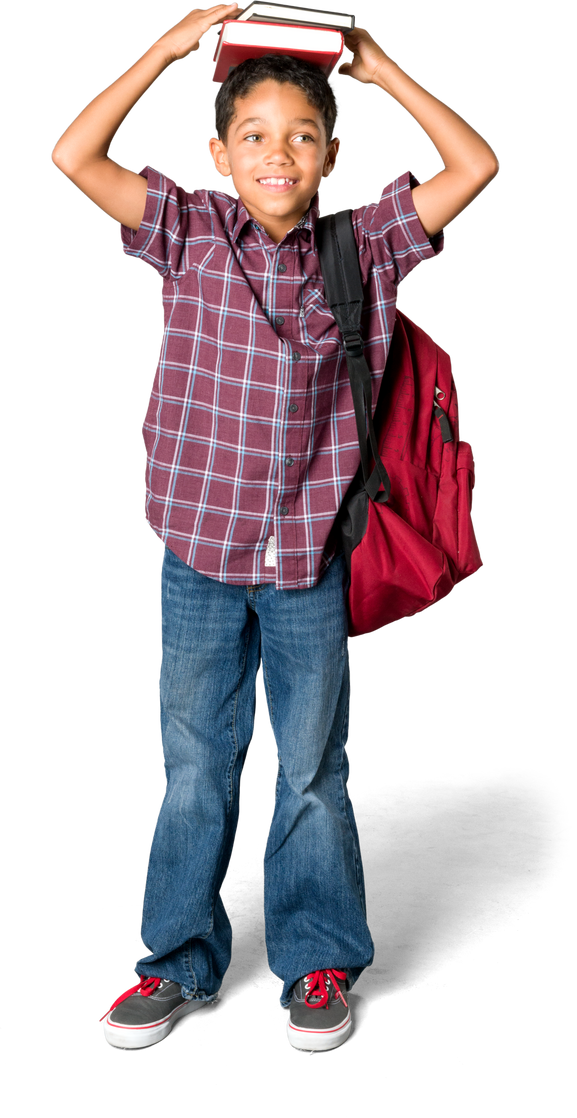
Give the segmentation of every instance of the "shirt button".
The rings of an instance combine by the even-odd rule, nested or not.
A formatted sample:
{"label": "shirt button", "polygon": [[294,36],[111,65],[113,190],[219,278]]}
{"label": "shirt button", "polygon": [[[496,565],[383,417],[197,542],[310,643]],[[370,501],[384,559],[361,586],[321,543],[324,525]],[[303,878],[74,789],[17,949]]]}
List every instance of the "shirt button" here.
{"label": "shirt button", "polygon": [[289,406],[289,411],[294,412],[298,411],[298,405],[295,403],[291,403]]}
{"label": "shirt button", "polygon": [[287,457],[285,460],[285,464],[289,466],[292,466],[294,463],[294,459],[291,457]]}
{"label": "shirt button", "polygon": [[301,355],[298,351],[294,351],[292,354],[292,360],[297,361],[301,359]]}
{"label": "shirt button", "polygon": [[287,266],[283,263],[279,263],[277,267],[277,271],[282,273],[286,271],[287,270]]}
{"label": "shirt button", "polygon": [[287,507],[283,505],[280,509],[280,514],[283,516],[287,515],[289,511]]}
{"label": "shirt button", "polygon": [[280,325],[284,324],[285,320],[283,316],[276,316],[275,321],[276,325]]}

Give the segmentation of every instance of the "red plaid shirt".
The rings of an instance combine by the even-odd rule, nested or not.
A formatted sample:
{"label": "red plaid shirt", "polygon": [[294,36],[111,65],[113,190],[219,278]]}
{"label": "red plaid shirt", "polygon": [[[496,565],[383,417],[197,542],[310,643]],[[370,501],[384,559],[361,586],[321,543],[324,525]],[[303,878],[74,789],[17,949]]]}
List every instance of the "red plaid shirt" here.
{"label": "red plaid shirt", "polygon": [[[275,583],[277,589],[309,588],[317,583],[340,545],[331,529],[345,493],[359,466],[360,456],[347,365],[340,333],[326,302],[314,233],[319,203],[318,192],[302,218],[277,245],[249,215],[242,201],[216,190],[189,193],[149,166],[140,172],[147,180],[146,208],[138,233],[121,225],[124,251],[151,264],[163,276],[164,336],[143,432],[147,453],[146,516],[155,532],[174,553],[196,570],[219,581],[236,584]],[[410,189],[419,183],[408,171],[384,189],[379,202],[352,211],[365,294],[362,327],[366,358],[371,370],[375,406],[395,320],[397,285],[419,261],[437,255],[443,247],[443,231],[428,239],[415,210]]]}

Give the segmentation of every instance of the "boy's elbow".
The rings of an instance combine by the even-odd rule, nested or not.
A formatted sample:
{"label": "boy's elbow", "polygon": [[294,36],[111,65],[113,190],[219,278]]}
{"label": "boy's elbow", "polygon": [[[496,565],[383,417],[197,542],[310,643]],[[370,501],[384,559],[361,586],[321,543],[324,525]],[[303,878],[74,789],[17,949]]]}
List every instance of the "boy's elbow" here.
{"label": "boy's elbow", "polygon": [[65,164],[66,162],[64,153],[57,143],[52,152],[52,162],[61,170],[65,173]]}
{"label": "boy's elbow", "polygon": [[491,181],[497,174],[499,170],[499,161],[495,155],[489,165],[487,176],[487,181]]}
{"label": "boy's elbow", "polygon": [[58,142],[52,152],[52,161],[67,177],[72,178],[76,167],[70,157],[70,153],[63,147],[61,147]]}

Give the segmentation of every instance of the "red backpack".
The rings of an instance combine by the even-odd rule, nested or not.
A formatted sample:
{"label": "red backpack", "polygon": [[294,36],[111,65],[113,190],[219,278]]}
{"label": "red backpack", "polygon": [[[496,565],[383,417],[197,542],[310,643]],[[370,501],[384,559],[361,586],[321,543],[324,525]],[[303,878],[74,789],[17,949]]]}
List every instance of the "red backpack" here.
{"label": "red backpack", "polygon": [[362,462],[341,505],[336,521],[348,567],[347,605],[350,637],[371,631],[418,612],[447,595],[456,583],[476,571],[482,564],[471,520],[474,462],[470,444],[459,440],[457,396],[449,356],[421,329],[397,309],[394,330],[375,410],[372,416],[372,384],[360,333],[363,290],[350,209],[318,219],[315,231],[327,301],[342,333],[352,392]]}

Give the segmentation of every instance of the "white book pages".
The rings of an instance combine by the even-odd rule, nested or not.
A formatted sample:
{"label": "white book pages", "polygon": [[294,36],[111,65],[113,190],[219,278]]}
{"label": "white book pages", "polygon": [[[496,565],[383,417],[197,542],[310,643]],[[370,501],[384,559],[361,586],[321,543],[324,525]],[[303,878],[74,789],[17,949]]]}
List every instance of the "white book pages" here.
{"label": "white book pages", "polygon": [[266,19],[296,23],[305,22],[314,25],[321,26],[325,24],[329,27],[336,27],[349,31],[354,23],[353,17],[342,13],[289,6],[262,3],[258,2],[250,5],[238,18],[238,22]]}
{"label": "white book pages", "polygon": [[293,49],[301,49],[313,51],[339,52],[342,44],[340,31],[298,26],[280,26],[275,24],[243,23],[232,21],[224,25],[222,42],[280,47],[289,51]]}

